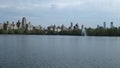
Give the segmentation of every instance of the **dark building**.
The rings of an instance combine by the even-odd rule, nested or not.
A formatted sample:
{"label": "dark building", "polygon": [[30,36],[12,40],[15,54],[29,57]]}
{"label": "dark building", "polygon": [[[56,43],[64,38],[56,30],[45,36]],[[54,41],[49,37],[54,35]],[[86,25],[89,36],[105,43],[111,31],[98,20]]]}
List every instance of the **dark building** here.
{"label": "dark building", "polygon": [[71,21],[71,26],[69,27],[73,27],[73,23]]}
{"label": "dark building", "polygon": [[20,23],[21,25],[20,20],[18,20],[18,22],[16,24],[18,28],[19,30],[20,28]]}
{"label": "dark building", "polygon": [[79,28],[78,22],[74,27],[74,30],[78,30]]}
{"label": "dark building", "polygon": [[6,30],[7,30],[8,24],[4,23],[3,25],[3,29]]}
{"label": "dark building", "polygon": [[26,26],[27,22],[25,17],[23,17],[22,22],[22,29],[25,30],[26,28]]}
{"label": "dark building", "polygon": [[100,28],[99,24],[98,26],[97,24],[97,28]]}
{"label": "dark building", "polygon": [[110,23],[111,28],[115,27],[113,26],[113,22]]}
{"label": "dark building", "polygon": [[103,23],[103,27],[105,30],[106,26],[106,22]]}

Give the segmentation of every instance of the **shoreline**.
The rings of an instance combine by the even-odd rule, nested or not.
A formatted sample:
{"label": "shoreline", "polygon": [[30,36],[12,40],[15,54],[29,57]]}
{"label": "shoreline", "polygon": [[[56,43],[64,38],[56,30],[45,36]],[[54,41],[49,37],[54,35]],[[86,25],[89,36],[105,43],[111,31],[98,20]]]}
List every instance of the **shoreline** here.
{"label": "shoreline", "polygon": [[3,35],[30,35],[43,36],[73,36],[86,37],[120,37],[120,36],[87,36],[75,35],[47,35],[43,34],[45,35],[37,34],[0,34],[0,36]]}

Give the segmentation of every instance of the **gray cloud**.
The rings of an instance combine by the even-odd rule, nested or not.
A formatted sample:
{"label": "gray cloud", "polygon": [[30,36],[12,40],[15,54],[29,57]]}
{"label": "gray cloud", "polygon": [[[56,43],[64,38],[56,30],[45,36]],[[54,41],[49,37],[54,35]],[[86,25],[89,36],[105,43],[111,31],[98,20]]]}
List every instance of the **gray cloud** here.
{"label": "gray cloud", "polygon": [[[76,21],[85,23],[93,25],[94,24],[98,24],[103,21],[113,21],[119,18],[120,10],[119,5],[120,7],[120,1],[118,0],[10,0],[0,0],[0,12],[2,17],[1,21],[4,21],[2,20],[3,18],[7,19],[12,17],[10,16],[16,17],[20,17],[25,16],[31,19],[34,23],[35,20],[38,25],[40,23],[39,20],[42,20],[40,21],[45,23],[48,24],[54,24],[52,23],[60,24],[55,22],[59,22],[59,20],[63,20],[60,22],[66,23],[66,22],[68,23],[72,21]],[[98,23],[88,23],[91,22],[97,22],[98,20]],[[45,22],[50,22],[48,23]],[[86,21],[87,20],[89,21]],[[94,21],[95,20],[97,21]]]}

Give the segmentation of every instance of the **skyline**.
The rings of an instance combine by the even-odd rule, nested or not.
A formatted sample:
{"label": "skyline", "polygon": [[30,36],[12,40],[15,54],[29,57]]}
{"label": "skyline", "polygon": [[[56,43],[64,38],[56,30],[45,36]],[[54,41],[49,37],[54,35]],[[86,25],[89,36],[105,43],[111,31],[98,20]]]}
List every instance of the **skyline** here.
{"label": "skyline", "polygon": [[106,26],[111,26],[108,24],[112,21],[114,22],[114,26],[120,26],[120,20],[119,16],[120,12],[120,8],[118,7],[120,3],[120,1],[118,0],[105,0],[107,1],[101,0],[65,0],[67,1],[61,0],[45,0],[47,1],[41,0],[42,1],[37,0],[31,1],[33,0],[25,0],[27,1],[21,0],[16,0],[10,1],[4,0],[0,0],[0,17],[0,23],[4,22],[5,21],[10,21],[10,22],[19,20],[20,19],[24,16],[25,18],[26,16],[28,20],[32,22],[33,25],[38,25],[47,26],[53,24],[59,25],[64,24],[65,26],[68,25],[68,27],[70,22],[77,23],[80,25],[85,25],[87,27],[96,27],[96,25],[103,25],[103,22],[105,22],[107,23]]}
{"label": "skyline", "polygon": [[110,28],[106,27],[106,22],[103,23],[103,26],[97,25],[97,28],[94,29],[94,28],[83,27],[85,26],[83,25],[80,26],[78,23],[74,24],[71,22],[69,27],[66,27],[64,24],[60,26],[54,24],[54,25],[47,26],[47,28],[44,27],[40,25],[36,26],[32,25],[32,23],[27,21],[27,19],[28,18],[24,17],[20,20],[17,21],[19,22],[14,22],[10,23],[9,21],[2,23],[0,23],[0,34],[28,34],[43,35],[71,35],[84,36],[88,36],[86,35],[91,36],[120,36],[120,26],[118,27],[114,26],[114,23],[112,22],[110,22]]}
{"label": "skyline", "polygon": [[[26,17],[23,17],[22,20],[18,19],[17,21],[11,21],[13,22],[7,21],[3,21],[5,22],[0,23],[0,29],[3,29],[4,24],[5,26],[8,25],[10,26],[7,26],[13,29],[17,29],[15,28],[19,29],[19,25],[20,26],[22,27],[23,24],[22,23],[26,22],[25,23],[24,25],[27,26],[25,25],[29,26],[28,29],[29,30],[30,29],[31,31],[31,28],[35,27],[36,28],[40,27],[41,28],[46,29],[50,27],[57,26],[59,29],[60,25],[61,27],[64,26],[67,28],[73,28],[70,26],[74,26],[72,25],[76,26],[77,24],[78,28],[84,28],[82,27],[89,28],[94,28],[92,27],[87,27],[82,24],[80,26],[78,22],[76,23],[72,22],[68,24],[70,25],[67,25],[67,26],[63,24],[59,25],[53,24],[45,26],[47,27],[40,25],[35,25],[30,22],[32,21],[27,20]],[[101,28],[101,27],[106,29],[107,28],[111,28],[116,27],[118,26],[115,26],[113,21],[112,20],[109,24],[109,26],[105,26],[108,24],[105,22],[103,22],[103,25],[98,25],[100,24],[96,25],[95,29],[96,28]],[[5,29],[6,31],[6,26]],[[118,28],[119,27],[120,27],[119,25]],[[21,25],[20,24],[21,22]],[[26,28],[26,27],[25,26],[25,28]],[[30,27],[30,28],[29,29],[29,27]],[[18,28],[17,28],[17,27],[18,27]]]}

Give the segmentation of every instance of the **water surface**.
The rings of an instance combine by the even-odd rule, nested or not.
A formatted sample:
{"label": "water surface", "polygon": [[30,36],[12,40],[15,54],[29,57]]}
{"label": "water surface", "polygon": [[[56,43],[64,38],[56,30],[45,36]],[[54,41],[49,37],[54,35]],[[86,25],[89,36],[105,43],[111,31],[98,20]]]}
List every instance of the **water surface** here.
{"label": "water surface", "polygon": [[120,68],[120,38],[118,37],[90,37],[72,36],[50,36],[28,35],[0,35],[0,68]]}

